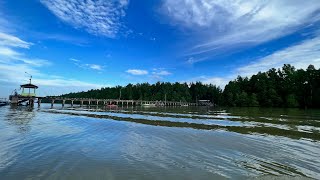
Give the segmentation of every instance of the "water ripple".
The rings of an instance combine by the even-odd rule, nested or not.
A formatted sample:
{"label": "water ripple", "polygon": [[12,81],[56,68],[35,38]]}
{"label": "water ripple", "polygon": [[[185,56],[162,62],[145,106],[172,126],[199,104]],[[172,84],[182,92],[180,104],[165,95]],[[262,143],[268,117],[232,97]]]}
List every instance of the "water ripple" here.
{"label": "water ripple", "polygon": [[93,179],[97,178],[108,179],[226,179],[245,179],[252,178],[265,179],[277,177],[290,178],[318,178],[320,174],[320,146],[319,125],[320,113],[296,111],[237,109],[226,110],[177,108],[155,109],[126,108],[115,110],[107,110],[103,108],[77,108],[52,109],[48,106],[38,109],[14,108],[6,107],[0,109],[0,177],[4,179]]}

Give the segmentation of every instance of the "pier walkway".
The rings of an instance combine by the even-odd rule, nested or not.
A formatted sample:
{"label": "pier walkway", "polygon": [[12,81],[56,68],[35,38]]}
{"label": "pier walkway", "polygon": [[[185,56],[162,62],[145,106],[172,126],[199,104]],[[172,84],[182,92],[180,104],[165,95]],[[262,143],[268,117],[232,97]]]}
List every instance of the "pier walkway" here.
{"label": "pier walkway", "polygon": [[195,103],[182,102],[170,101],[155,101],[135,100],[129,100],[109,99],[101,99],[81,98],[72,98],[52,97],[37,97],[39,106],[41,105],[42,101],[46,100],[46,102],[50,102],[52,107],[57,103],[62,104],[62,106],[65,106],[65,104],[69,104],[72,106],[76,104],[78,104],[81,106],[87,105],[90,106],[95,106],[93,105],[99,106],[108,105],[129,106],[196,106],[199,104]]}

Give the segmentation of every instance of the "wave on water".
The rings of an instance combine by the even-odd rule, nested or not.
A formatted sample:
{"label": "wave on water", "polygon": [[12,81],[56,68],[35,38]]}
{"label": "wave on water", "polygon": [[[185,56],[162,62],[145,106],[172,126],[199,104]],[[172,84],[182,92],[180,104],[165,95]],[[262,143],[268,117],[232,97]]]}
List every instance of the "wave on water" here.
{"label": "wave on water", "polygon": [[274,117],[254,116],[247,115],[243,116],[239,115],[234,115],[223,110],[213,111],[209,111],[205,114],[200,114],[192,112],[167,112],[135,110],[114,110],[82,108],[69,108],[65,109],[49,109],[43,110],[44,112],[66,114],[77,116],[84,116],[97,118],[131,122],[149,125],[172,127],[189,128],[207,130],[224,130],[244,134],[255,134],[281,136],[296,139],[304,138],[317,141],[320,140],[320,121],[307,121],[304,119],[295,119],[293,120],[289,117],[283,118],[282,114],[278,118]]}

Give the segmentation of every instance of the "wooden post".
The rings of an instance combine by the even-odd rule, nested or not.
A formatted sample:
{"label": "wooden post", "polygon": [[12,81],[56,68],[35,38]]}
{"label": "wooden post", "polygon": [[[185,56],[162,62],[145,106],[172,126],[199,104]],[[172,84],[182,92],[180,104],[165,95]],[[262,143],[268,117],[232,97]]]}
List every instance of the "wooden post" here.
{"label": "wooden post", "polygon": [[53,108],[55,101],[53,98],[51,101],[51,108]]}
{"label": "wooden post", "polygon": [[34,107],[34,99],[30,98],[32,99],[29,99],[29,105],[30,107]]}
{"label": "wooden post", "polygon": [[41,105],[41,99],[38,99],[38,107],[42,106]]}

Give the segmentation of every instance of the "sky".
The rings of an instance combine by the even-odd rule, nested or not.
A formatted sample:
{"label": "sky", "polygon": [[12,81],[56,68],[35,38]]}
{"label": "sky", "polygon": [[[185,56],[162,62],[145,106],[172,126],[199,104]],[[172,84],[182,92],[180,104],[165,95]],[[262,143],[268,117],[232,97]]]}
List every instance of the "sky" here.
{"label": "sky", "polygon": [[14,89],[19,89],[19,85],[27,83],[31,73],[33,83],[39,86],[39,95],[46,96],[106,87],[147,82],[152,83],[159,82],[196,82],[211,83],[223,88],[228,82],[239,75],[248,77],[260,71],[265,71],[271,68],[279,68],[288,63],[298,68],[305,68],[312,63],[316,68],[320,68],[320,6],[319,0],[208,0],[0,0],[0,97],[8,97]]}

